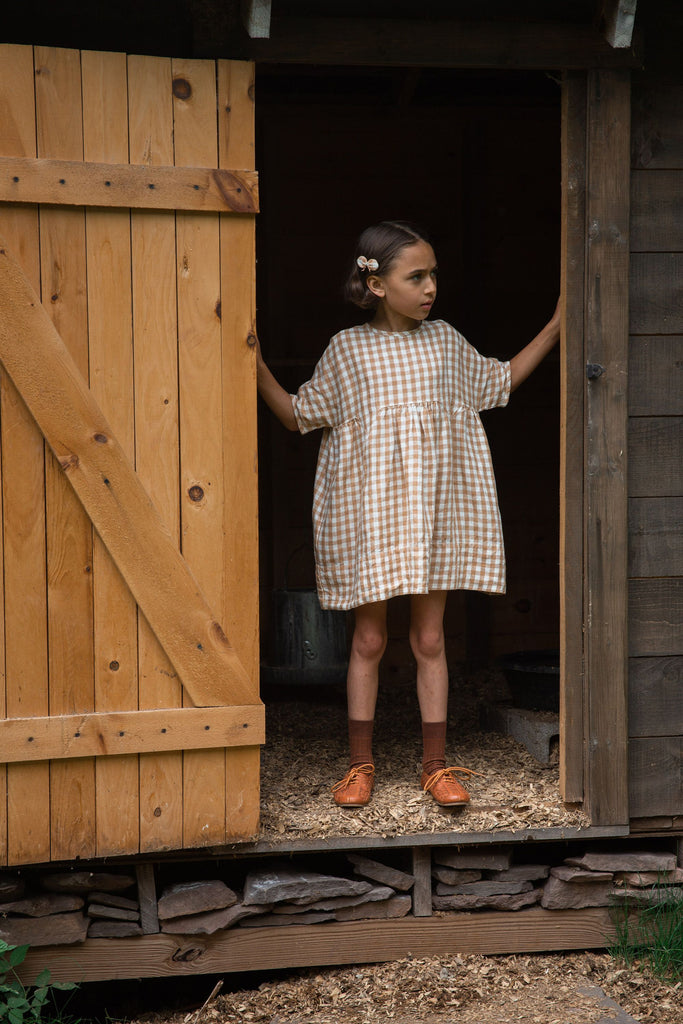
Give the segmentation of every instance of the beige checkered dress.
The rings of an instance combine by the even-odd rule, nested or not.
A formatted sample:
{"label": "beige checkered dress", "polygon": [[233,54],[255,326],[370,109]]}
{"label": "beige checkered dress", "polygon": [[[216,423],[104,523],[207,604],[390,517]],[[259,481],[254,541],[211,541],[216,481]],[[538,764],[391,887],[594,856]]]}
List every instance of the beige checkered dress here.
{"label": "beige checkered dress", "polygon": [[490,451],[478,411],[507,404],[510,391],[510,364],[481,356],[454,328],[442,321],[425,321],[414,331],[394,333],[379,331],[367,324],[343,331],[333,338],[312,375],[292,399],[300,432],[323,428],[314,492],[313,521],[318,593],[323,608],[347,609],[399,595],[465,588],[501,594],[505,589],[505,557]]}

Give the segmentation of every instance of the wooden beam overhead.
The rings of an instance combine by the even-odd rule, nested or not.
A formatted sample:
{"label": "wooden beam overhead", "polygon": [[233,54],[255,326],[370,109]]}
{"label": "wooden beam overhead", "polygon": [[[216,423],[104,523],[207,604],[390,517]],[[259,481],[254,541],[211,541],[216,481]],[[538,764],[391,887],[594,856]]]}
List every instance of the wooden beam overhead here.
{"label": "wooden beam overhead", "polygon": [[602,26],[605,38],[611,47],[618,49],[626,49],[631,46],[634,28],[637,3],[637,0],[601,0],[599,15],[599,22]]}
{"label": "wooden beam overhead", "polygon": [[271,0],[241,0],[241,8],[242,20],[246,31],[251,38],[269,38],[271,25]]}
{"label": "wooden beam overhead", "polygon": [[252,39],[248,49],[248,58],[264,63],[296,63],[349,65],[449,67],[528,69],[572,69],[638,67],[641,63],[632,49],[614,49],[595,27],[547,22],[463,22],[446,18],[436,22],[423,18],[415,19],[282,17],[274,14],[269,39]]}

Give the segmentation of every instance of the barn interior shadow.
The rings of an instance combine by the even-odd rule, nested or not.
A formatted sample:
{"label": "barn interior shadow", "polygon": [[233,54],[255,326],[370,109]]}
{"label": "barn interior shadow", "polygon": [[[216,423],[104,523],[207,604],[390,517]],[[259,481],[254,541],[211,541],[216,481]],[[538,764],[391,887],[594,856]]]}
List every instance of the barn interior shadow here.
{"label": "barn interior shadow", "polygon": [[[262,211],[257,224],[257,298],[259,335],[267,362],[290,391],[308,378],[333,333],[365,317],[342,302],[341,285],[355,239],[365,225],[383,219],[408,219],[423,225],[433,239],[439,263],[439,293],[434,315],[453,323],[482,353],[508,359],[539,331],[552,312],[559,288],[560,218],[560,87],[547,73],[508,73],[431,69],[325,68],[264,65],[257,73],[257,149]],[[431,807],[417,785],[419,718],[407,632],[407,601],[390,603],[390,640],[383,664],[375,737],[378,783],[371,807],[351,817],[334,809],[328,789],[344,773],[346,750],[346,723],[340,658],[323,642],[325,665],[312,685],[300,686],[298,656],[291,653],[292,621],[282,617],[282,597],[314,588],[310,508],[319,436],[289,434],[262,407],[260,415],[261,598],[263,694],[267,704],[268,740],[263,756],[262,829],[304,836],[453,829],[479,830],[561,823],[578,811],[561,807],[555,744],[544,764],[513,738],[492,730],[487,710],[509,696],[497,658],[510,652],[555,650],[559,641],[559,355],[555,350],[513,398],[508,408],[483,414],[495,468],[506,543],[509,591],[502,597],[463,592],[450,594],[445,623],[450,671],[449,758],[483,774],[472,778],[472,806],[456,814]]]}

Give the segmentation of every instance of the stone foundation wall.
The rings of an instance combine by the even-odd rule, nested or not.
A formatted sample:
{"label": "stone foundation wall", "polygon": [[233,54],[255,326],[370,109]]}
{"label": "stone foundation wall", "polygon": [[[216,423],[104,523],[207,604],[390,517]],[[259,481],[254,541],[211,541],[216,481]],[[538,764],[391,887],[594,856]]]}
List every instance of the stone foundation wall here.
{"label": "stone foundation wall", "polygon": [[334,871],[324,870],[331,860],[325,854],[313,859],[320,870],[310,870],[311,857],[301,869],[296,859],[260,858],[219,862],[215,877],[193,877],[199,866],[189,863],[174,869],[184,877],[178,881],[156,881],[150,864],[132,871],[34,871],[0,875],[0,937],[10,944],[57,945],[83,942],[88,937],[114,938],[158,932],[181,935],[208,934],[234,927],[258,928],[403,918],[412,913],[420,916],[491,910],[517,912],[535,904],[549,910],[628,905],[683,897],[683,869],[677,866],[675,853],[636,850],[625,852],[587,852],[555,860],[522,861],[523,847],[462,850],[455,847],[435,847],[422,853],[431,875],[423,872],[420,878],[387,862],[392,858],[384,852],[336,854]]}

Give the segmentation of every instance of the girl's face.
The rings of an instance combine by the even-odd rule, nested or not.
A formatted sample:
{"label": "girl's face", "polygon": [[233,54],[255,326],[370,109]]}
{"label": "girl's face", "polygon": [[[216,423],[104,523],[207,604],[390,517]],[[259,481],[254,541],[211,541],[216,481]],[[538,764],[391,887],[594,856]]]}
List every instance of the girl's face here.
{"label": "girl's face", "polygon": [[380,300],[377,319],[386,320],[393,329],[411,329],[428,316],[436,296],[436,260],[432,246],[421,240],[402,249],[392,266],[385,274],[379,272],[368,279],[368,287]]}

